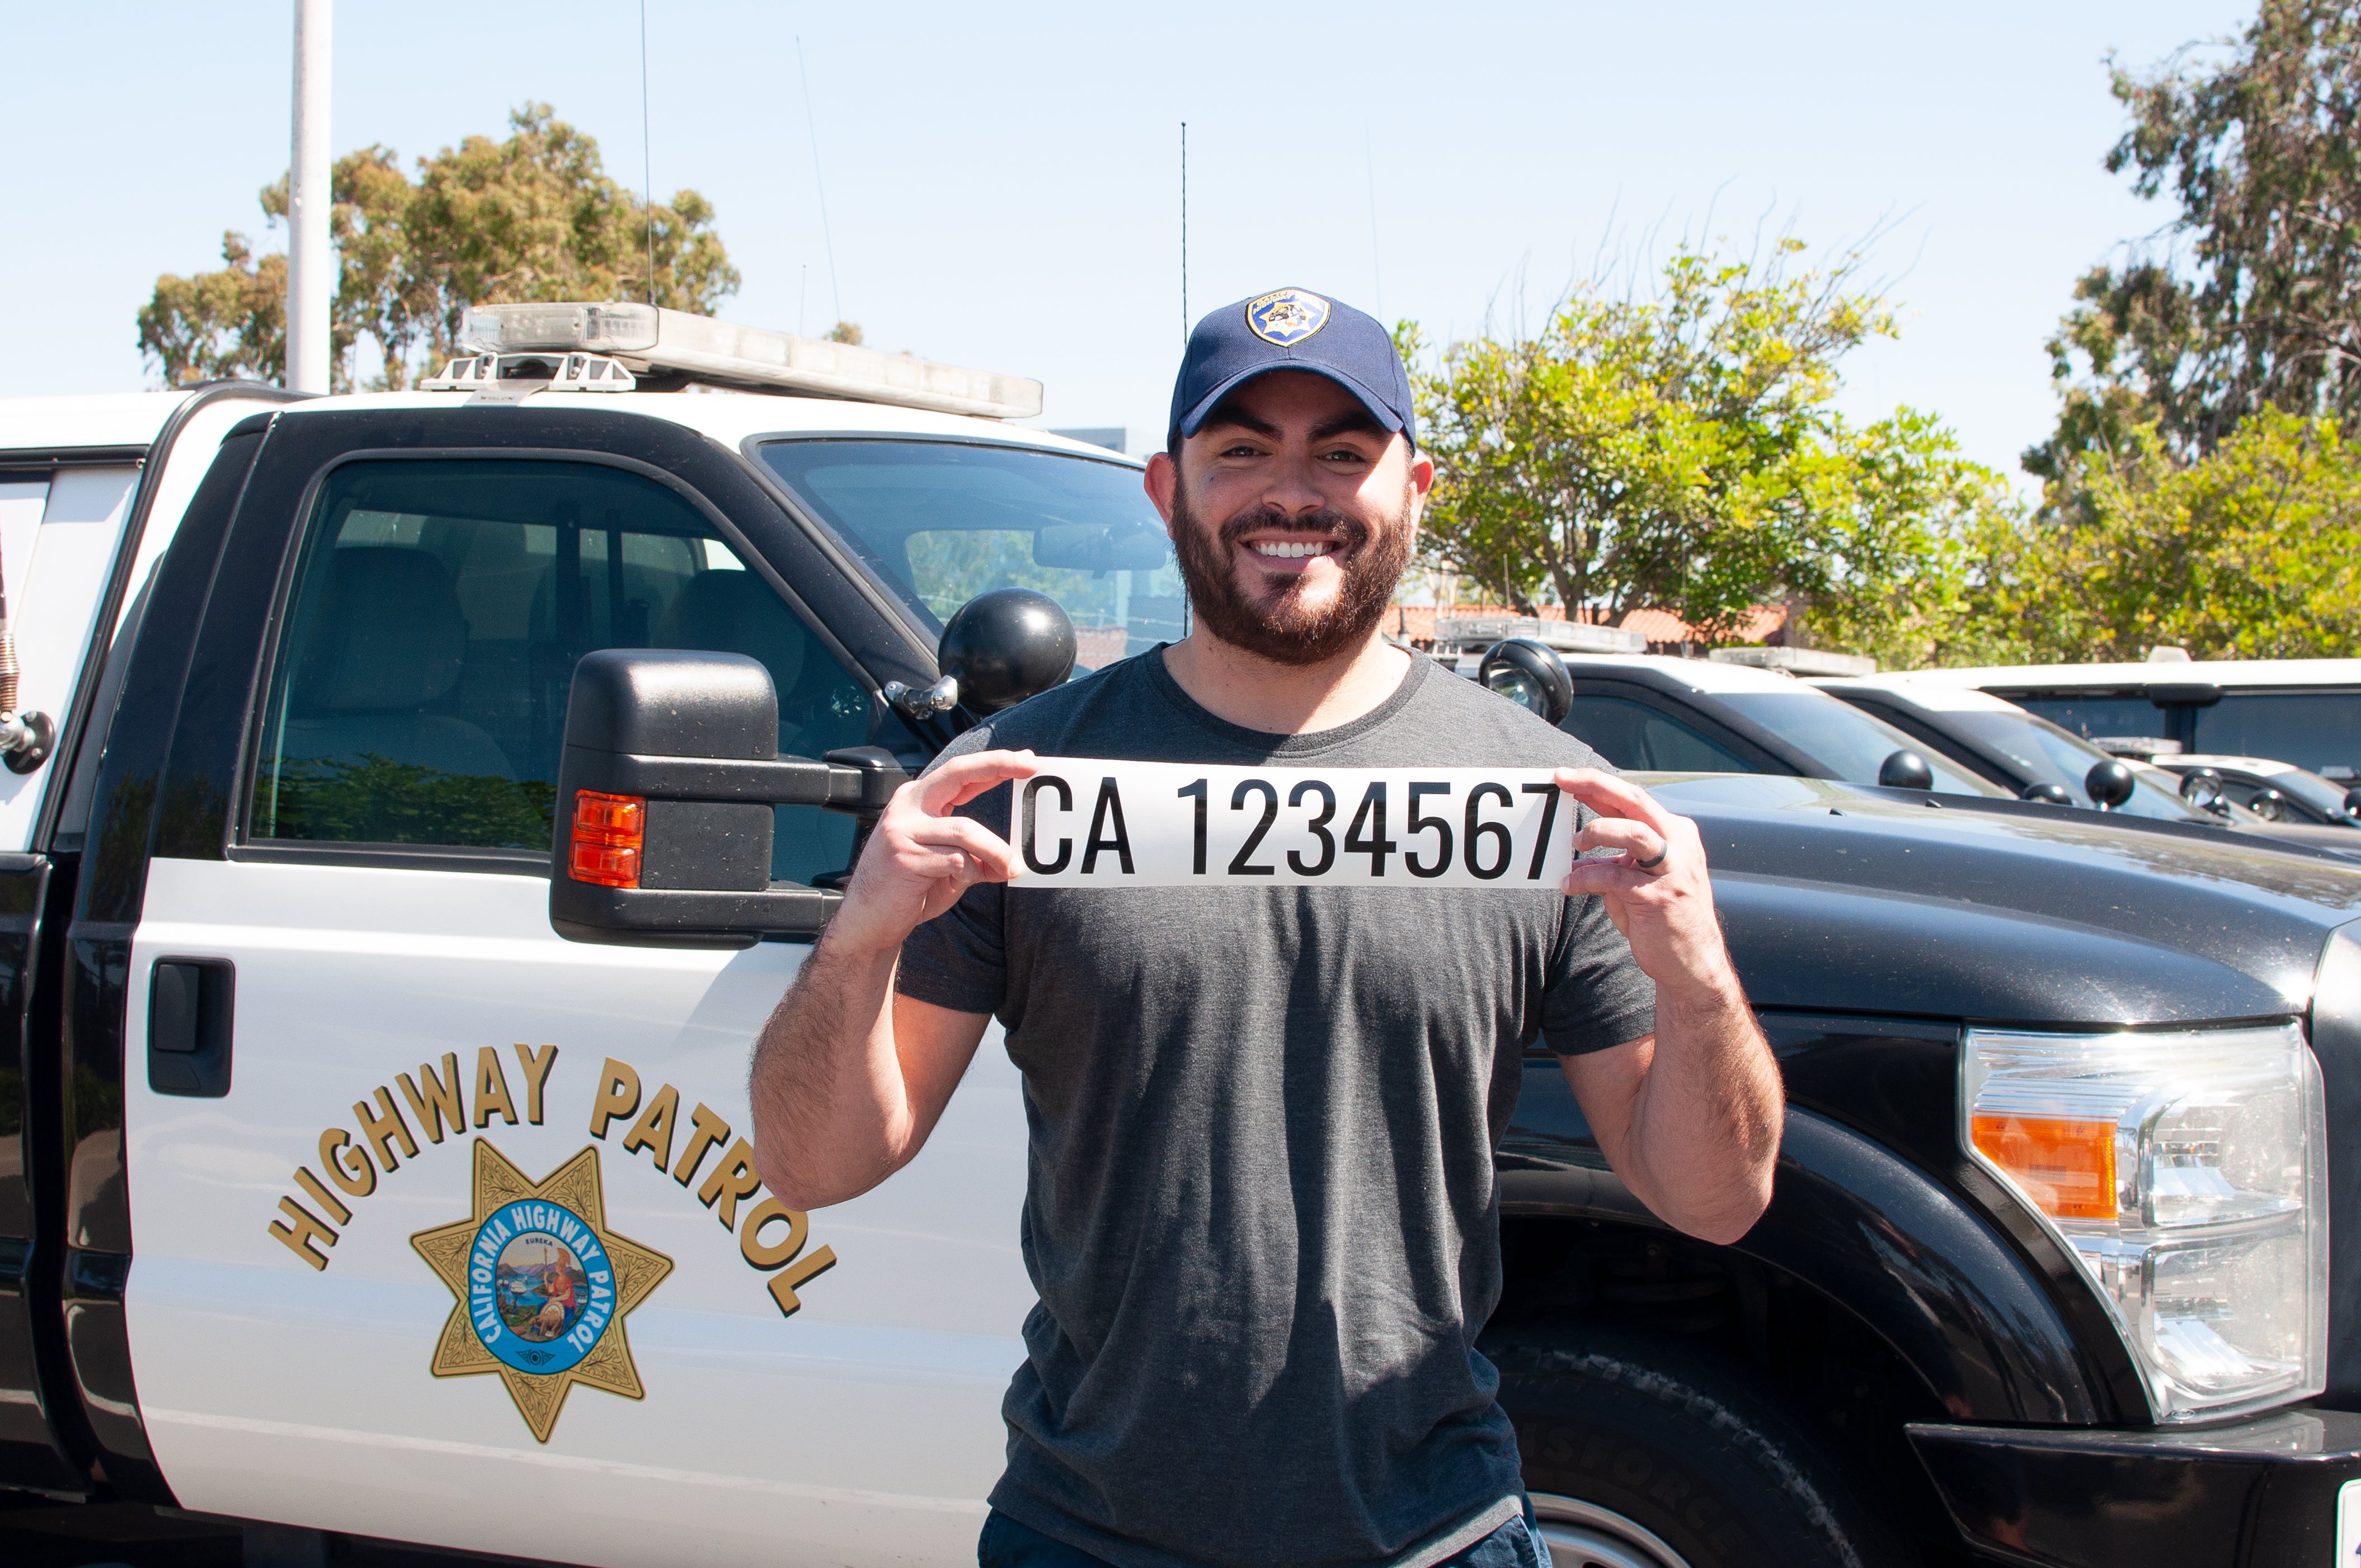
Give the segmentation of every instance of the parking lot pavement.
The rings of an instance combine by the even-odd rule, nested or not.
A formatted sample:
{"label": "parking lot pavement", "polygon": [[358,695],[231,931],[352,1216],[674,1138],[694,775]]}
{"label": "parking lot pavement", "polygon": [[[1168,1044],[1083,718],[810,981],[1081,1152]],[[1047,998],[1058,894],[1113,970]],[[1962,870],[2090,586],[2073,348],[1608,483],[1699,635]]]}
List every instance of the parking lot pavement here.
{"label": "parking lot pavement", "polygon": [[485,1557],[356,1537],[269,1530],[250,1531],[234,1523],[132,1503],[65,1504],[34,1495],[0,1489],[0,1563],[8,1568],[560,1568],[519,1559]]}

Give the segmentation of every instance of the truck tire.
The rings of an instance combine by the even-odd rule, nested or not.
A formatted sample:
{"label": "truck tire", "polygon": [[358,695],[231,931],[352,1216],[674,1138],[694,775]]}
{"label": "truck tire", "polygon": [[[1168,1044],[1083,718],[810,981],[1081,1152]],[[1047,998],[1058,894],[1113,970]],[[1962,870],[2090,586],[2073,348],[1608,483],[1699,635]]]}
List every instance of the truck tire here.
{"label": "truck tire", "polygon": [[1886,1568],[1898,1562],[1883,1522],[1860,1502],[1835,1466],[1742,1373],[1713,1364],[1674,1344],[1626,1334],[1576,1330],[1565,1347],[1519,1343],[1492,1355],[1502,1375],[1498,1398],[1517,1429],[1524,1478],[1557,1568]]}

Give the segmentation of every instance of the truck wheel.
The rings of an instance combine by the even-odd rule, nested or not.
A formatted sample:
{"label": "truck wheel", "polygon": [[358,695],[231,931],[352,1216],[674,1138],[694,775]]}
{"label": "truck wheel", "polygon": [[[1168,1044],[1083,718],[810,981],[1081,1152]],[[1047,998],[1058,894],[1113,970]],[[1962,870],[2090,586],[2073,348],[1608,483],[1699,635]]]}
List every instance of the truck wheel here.
{"label": "truck wheel", "polygon": [[1896,1562],[1883,1528],[1805,1435],[1743,1376],[1674,1346],[1629,1335],[1577,1332],[1576,1348],[1517,1345],[1492,1356],[1502,1374],[1499,1398],[1518,1431],[1524,1479],[1556,1568],[1875,1568]]}

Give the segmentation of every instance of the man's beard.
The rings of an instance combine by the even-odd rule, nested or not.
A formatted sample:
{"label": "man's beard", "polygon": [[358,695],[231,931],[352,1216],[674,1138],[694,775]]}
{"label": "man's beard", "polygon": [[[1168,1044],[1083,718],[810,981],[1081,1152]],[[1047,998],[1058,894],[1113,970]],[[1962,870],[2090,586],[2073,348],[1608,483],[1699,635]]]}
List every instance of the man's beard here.
{"label": "man's beard", "polygon": [[[1179,565],[1189,593],[1191,615],[1217,639],[1273,663],[1301,667],[1331,660],[1367,640],[1388,609],[1409,559],[1411,534],[1405,520],[1378,528],[1333,509],[1304,516],[1265,506],[1239,514],[1211,530],[1197,517],[1184,488],[1175,495],[1174,533]],[[1252,564],[1253,552],[1245,550],[1246,564],[1235,566],[1243,535],[1261,530],[1324,533],[1341,543],[1332,559],[1340,566],[1344,580],[1331,601],[1315,609],[1302,602],[1309,574],[1259,573]],[[1248,572],[1278,581],[1277,591],[1257,598],[1242,587],[1239,578]]]}

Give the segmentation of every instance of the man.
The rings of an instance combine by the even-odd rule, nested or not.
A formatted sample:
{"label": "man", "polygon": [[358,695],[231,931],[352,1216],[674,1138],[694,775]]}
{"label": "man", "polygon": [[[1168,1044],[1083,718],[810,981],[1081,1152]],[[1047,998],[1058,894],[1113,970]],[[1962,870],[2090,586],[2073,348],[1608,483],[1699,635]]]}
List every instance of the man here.
{"label": "man", "polygon": [[[1528,711],[1383,641],[1380,630],[1434,472],[1416,448],[1407,371],[1375,320],[1301,290],[1283,290],[1209,314],[1192,333],[1176,387],[1168,446],[1146,475],[1191,594],[1191,636],[1019,705],[968,733],[883,814],[834,920],[757,1044],[752,1087],[762,1177],[784,1202],[808,1209],[858,1196],[917,1155],[995,1014],[1024,1077],[1031,1144],[1023,1251],[1041,1299],[1024,1327],[1028,1354],[1005,1402],[1009,1457],[979,1550],[984,1568],[1541,1564],[1511,1431],[1475,1341],[1501,1288],[1493,1150],[1517,1100],[1522,1048],[1537,1036],[1554,1052],[1615,1171],[1662,1219],[1710,1242],[1735,1241],[1765,1208],[1783,1110],[1777,1075],[1725,954],[1697,832]],[[1559,890],[1204,886],[1128,890],[1027,888],[1007,842],[1009,781],[1029,776],[1039,755],[1252,765],[1556,767],[1587,852]]]}

